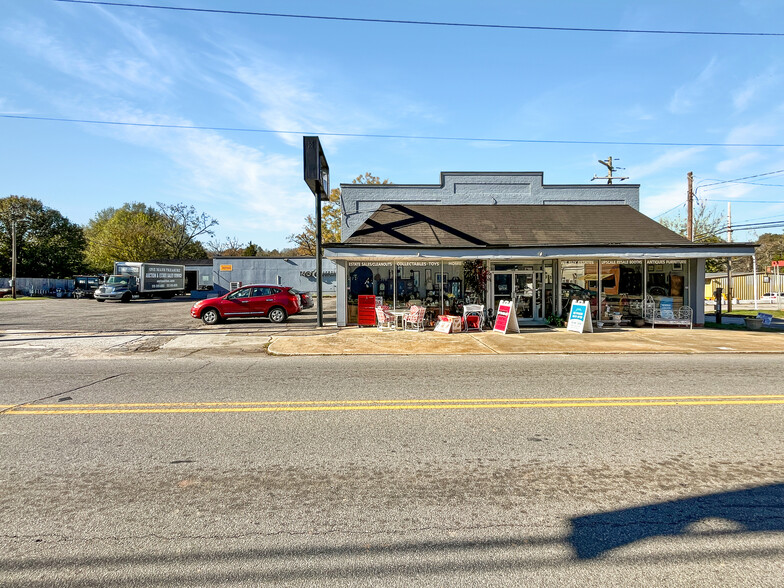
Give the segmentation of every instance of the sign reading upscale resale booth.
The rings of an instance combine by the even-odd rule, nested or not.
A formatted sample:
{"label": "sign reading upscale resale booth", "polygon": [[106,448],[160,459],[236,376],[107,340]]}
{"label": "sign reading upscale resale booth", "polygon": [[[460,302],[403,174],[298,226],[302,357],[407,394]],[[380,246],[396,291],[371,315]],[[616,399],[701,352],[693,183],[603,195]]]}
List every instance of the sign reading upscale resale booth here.
{"label": "sign reading upscale resale booth", "polygon": [[580,300],[572,302],[569,314],[569,318],[567,326],[567,331],[574,331],[579,333],[588,332],[593,332],[590,310],[590,301],[578,301]]}
{"label": "sign reading upscale resale booth", "polygon": [[493,331],[505,334],[510,331],[520,333],[518,324],[513,301],[508,301],[500,300],[496,316],[496,320],[494,326]]}

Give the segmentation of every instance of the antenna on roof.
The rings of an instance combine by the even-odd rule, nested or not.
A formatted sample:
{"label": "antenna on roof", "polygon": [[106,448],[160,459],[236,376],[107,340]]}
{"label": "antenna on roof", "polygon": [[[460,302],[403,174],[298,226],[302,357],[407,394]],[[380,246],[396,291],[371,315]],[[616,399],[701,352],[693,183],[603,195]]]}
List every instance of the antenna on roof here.
{"label": "antenna on roof", "polygon": [[[621,167],[617,167],[613,165],[613,159],[611,155],[607,160],[598,160],[599,163],[607,167],[608,171],[608,175],[604,177],[594,176],[590,181],[597,180],[607,180],[607,184],[612,185],[614,179],[622,181],[630,178],[628,177],[615,177],[611,174],[615,171],[626,169]],[[620,161],[617,158],[616,161]]]}

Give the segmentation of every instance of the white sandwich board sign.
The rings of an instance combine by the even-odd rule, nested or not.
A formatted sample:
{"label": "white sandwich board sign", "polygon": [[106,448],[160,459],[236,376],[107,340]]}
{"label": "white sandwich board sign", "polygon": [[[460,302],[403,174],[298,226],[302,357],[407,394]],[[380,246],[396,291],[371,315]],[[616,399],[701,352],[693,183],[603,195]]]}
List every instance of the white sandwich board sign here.
{"label": "white sandwich board sign", "polygon": [[588,332],[593,332],[593,328],[591,318],[590,301],[577,300],[572,302],[569,313],[567,331],[574,331],[579,333]]}

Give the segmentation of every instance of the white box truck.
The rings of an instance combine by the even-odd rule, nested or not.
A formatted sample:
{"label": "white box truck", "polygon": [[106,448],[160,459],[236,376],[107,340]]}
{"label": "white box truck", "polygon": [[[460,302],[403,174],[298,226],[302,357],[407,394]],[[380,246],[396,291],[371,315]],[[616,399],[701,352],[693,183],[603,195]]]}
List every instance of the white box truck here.
{"label": "white box truck", "polygon": [[133,262],[115,262],[113,275],[107,277],[105,282],[94,294],[94,298],[100,302],[107,300],[118,300],[122,302],[129,302],[132,298],[149,297],[169,298],[184,291],[185,285],[185,267],[181,265]]}

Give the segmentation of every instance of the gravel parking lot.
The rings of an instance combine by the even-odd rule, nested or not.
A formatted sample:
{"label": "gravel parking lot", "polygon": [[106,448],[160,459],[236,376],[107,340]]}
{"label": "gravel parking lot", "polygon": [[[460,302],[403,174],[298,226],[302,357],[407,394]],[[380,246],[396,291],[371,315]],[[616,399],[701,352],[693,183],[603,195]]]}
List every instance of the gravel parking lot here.
{"label": "gravel parking lot", "polygon": [[[75,299],[71,298],[4,301],[0,302],[0,331],[13,331],[18,330],[52,332],[87,333],[134,333],[150,331],[185,332],[196,330],[213,330],[221,332],[296,331],[312,330],[316,325],[316,305],[291,317],[284,324],[275,324],[266,319],[232,319],[211,327],[190,316],[190,309],[194,301],[186,296],[169,299],[139,299],[126,304],[114,302],[99,303],[92,299]],[[335,297],[325,297],[324,322],[326,326],[335,325]]]}

